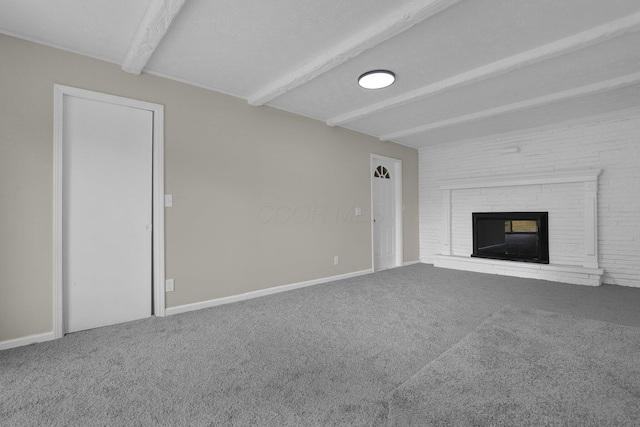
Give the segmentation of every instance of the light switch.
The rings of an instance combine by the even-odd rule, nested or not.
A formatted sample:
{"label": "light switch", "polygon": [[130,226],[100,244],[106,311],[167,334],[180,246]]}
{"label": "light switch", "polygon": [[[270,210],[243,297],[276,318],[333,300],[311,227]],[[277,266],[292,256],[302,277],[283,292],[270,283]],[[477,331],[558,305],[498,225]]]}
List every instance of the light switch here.
{"label": "light switch", "polygon": [[173,292],[175,288],[175,283],[174,279],[167,279],[165,282],[165,292]]}
{"label": "light switch", "polygon": [[172,207],[173,205],[173,199],[171,194],[165,194],[164,199],[164,206],[167,207]]}
{"label": "light switch", "polygon": [[360,216],[362,215],[361,208],[357,207],[355,209],[355,216]]}

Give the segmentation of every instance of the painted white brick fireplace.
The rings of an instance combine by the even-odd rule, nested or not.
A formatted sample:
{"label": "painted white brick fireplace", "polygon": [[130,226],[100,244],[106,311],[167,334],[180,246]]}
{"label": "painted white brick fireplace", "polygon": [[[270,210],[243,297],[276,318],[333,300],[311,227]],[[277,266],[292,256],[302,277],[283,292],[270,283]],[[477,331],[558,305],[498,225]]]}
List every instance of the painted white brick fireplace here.
{"label": "painted white brick fireplace", "polygon": [[[602,171],[598,169],[588,169],[532,174],[520,173],[462,180],[440,182],[443,198],[443,247],[440,255],[435,256],[434,266],[559,281],[570,283],[596,286],[600,285],[603,269],[598,268],[597,237],[597,190],[598,178]],[[523,263],[477,258],[470,258],[472,229],[470,219],[473,212],[532,212],[536,211],[549,212],[549,256],[553,262],[549,264]]]}
{"label": "painted white brick fireplace", "polygon": [[[534,278],[586,285],[605,283],[640,287],[640,110],[636,109],[555,127],[451,144],[434,144],[420,149],[420,261],[442,267]],[[549,211],[549,245],[550,265],[472,258],[472,212],[514,212],[519,211]]]}

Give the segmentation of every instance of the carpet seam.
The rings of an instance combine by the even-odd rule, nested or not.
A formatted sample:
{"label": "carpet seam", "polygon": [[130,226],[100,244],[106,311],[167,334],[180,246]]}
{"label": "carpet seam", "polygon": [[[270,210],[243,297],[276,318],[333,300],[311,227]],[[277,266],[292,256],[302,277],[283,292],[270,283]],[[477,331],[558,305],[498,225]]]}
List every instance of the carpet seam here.
{"label": "carpet seam", "polygon": [[[509,304],[506,304],[499,309],[488,317],[479,325],[459,340],[454,344],[445,350],[412,374],[412,375],[401,383],[388,393],[385,397],[385,400],[388,404],[392,396],[396,391],[414,378],[425,369],[434,362],[457,346],[461,342],[477,331],[493,318],[499,313],[508,308],[515,308]],[[387,404],[387,410],[390,410],[390,406],[391,405]]]}

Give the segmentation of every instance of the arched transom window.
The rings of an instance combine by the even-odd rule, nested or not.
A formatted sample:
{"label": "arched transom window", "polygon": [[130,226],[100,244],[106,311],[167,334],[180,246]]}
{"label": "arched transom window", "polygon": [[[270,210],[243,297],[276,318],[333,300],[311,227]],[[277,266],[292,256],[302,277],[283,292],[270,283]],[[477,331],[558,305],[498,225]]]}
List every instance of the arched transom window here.
{"label": "arched transom window", "polygon": [[390,174],[386,167],[382,166],[378,166],[375,170],[374,173],[374,177],[386,179],[391,179]]}

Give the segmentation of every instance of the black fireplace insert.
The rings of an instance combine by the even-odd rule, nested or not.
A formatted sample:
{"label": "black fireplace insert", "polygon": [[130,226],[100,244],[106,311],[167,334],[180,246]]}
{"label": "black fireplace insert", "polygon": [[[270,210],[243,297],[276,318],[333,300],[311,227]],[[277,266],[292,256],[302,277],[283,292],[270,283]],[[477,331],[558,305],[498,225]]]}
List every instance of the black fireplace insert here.
{"label": "black fireplace insert", "polygon": [[472,213],[473,229],[473,257],[549,264],[548,231],[548,212],[492,212],[490,213]]}

